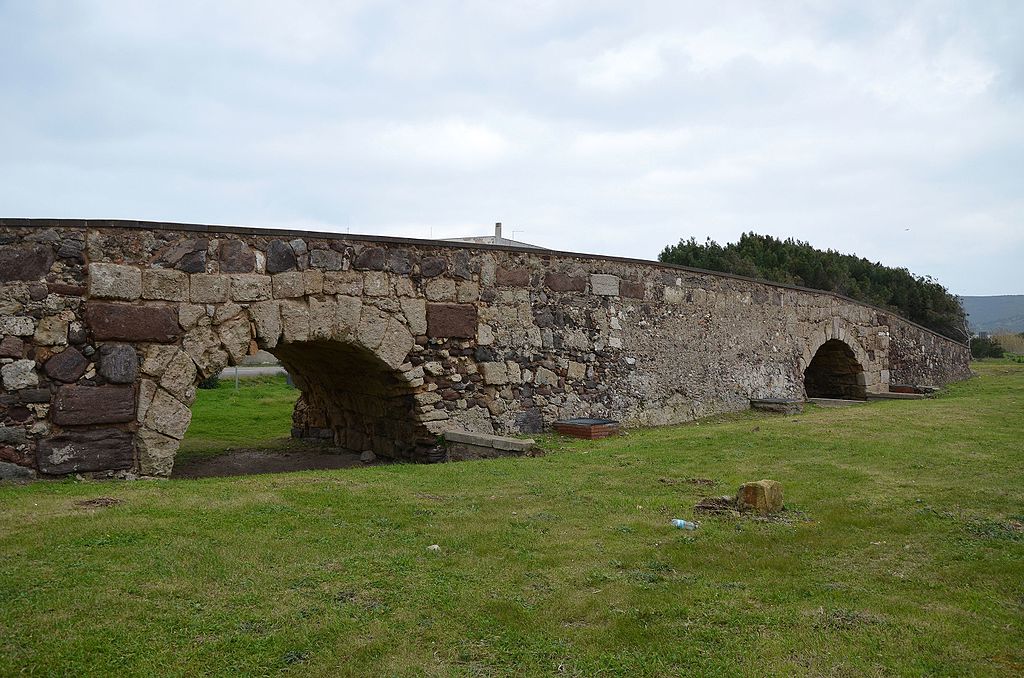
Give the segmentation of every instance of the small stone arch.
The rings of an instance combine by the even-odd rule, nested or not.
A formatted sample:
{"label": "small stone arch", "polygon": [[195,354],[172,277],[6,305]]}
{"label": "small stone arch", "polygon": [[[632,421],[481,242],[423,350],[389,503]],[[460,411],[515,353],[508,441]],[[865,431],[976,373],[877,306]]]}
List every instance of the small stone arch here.
{"label": "small stone arch", "polygon": [[828,398],[866,400],[866,378],[863,365],[859,362],[853,348],[840,339],[829,339],[819,346],[804,372],[804,387],[807,398]]}

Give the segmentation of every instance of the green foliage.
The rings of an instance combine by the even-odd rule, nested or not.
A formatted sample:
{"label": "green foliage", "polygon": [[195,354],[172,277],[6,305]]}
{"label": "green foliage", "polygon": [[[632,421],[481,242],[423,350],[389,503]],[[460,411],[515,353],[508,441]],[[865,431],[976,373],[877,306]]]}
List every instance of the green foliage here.
{"label": "green foliage", "polygon": [[988,358],[1003,358],[1005,351],[996,337],[986,335],[974,338],[971,342],[971,347],[972,357],[977,360]]}
{"label": "green foliage", "polygon": [[[1024,667],[1024,524],[1024,407],[1024,366],[991,360],[974,367],[982,376],[956,385],[932,400],[878,402],[845,409],[810,409],[796,417],[745,413],[689,425],[638,430],[596,442],[542,436],[546,456],[434,465],[397,464],[344,470],[166,482],[45,482],[0,488],[0,675],[84,676],[1009,676]],[[783,482],[787,509],[780,521],[704,516],[695,532],[674,529],[669,519],[693,517],[691,506],[702,496],[733,493],[742,481],[762,478]],[[122,500],[109,508],[81,508],[78,502],[105,496]]]}
{"label": "green foliage", "polygon": [[665,248],[658,257],[662,262],[728,273],[839,293],[857,300],[889,310],[945,336],[961,341],[967,340],[965,314],[959,299],[932,278],[917,276],[903,268],[895,268],[831,250],[823,251],[813,247],[808,243],[790,239],[782,240],[753,233],[744,233],[738,242],[722,246],[708,238],[702,245],[693,238]]}

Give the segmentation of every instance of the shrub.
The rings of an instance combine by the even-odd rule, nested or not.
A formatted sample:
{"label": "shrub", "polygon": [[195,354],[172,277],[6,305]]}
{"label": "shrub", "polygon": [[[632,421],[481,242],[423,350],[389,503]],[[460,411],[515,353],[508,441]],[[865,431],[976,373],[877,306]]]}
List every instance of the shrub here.
{"label": "shrub", "polygon": [[199,383],[198,388],[211,390],[219,388],[219,375],[215,374],[210,376],[203,380]]}

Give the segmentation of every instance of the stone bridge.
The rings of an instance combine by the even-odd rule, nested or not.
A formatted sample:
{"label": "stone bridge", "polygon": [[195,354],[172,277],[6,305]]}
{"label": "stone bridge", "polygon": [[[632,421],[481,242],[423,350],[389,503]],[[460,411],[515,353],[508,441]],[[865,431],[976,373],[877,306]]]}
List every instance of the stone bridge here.
{"label": "stone bridge", "polygon": [[341,447],[425,462],[443,458],[437,436],[449,430],[510,434],[540,432],[562,417],[609,417],[631,427],[670,424],[749,407],[750,398],[863,397],[898,383],[937,385],[969,376],[967,348],[887,312],[837,295],[647,261],[450,242],[166,223],[0,219],[0,462],[4,475],[90,473],[122,477],[167,476],[187,428],[198,382],[261,348],[278,356],[302,391],[297,414],[299,434],[329,434]]}

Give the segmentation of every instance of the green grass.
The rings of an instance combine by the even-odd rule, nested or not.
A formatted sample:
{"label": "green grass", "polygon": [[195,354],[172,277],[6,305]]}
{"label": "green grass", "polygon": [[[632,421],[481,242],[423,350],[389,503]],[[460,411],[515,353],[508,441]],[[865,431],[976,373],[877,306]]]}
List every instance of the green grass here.
{"label": "green grass", "polygon": [[289,445],[292,411],[300,391],[288,385],[283,375],[246,377],[239,381],[240,388],[236,391],[234,379],[221,380],[216,389],[199,389],[192,409],[193,417],[179,452],[181,458],[219,454],[229,448],[247,447],[278,448]]}
{"label": "green grass", "polygon": [[[0,674],[61,675],[537,675],[613,675],[1004,676],[1024,673],[1024,471],[1024,366],[1006,362],[978,365],[983,375],[926,401],[888,401],[844,409],[812,409],[798,417],[745,414],[685,426],[638,431],[596,443],[545,437],[545,457],[428,466],[396,465],[276,476],[126,483],[60,482],[0,487]],[[672,529],[671,517],[688,517],[701,494],[732,492],[741,481],[766,477],[783,482],[790,519],[776,523],[731,518],[705,519],[695,533]],[[107,509],[82,509],[75,502],[104,495],[123,501]],[[716,479],[711,489],[684,482],[691,476]]]}

